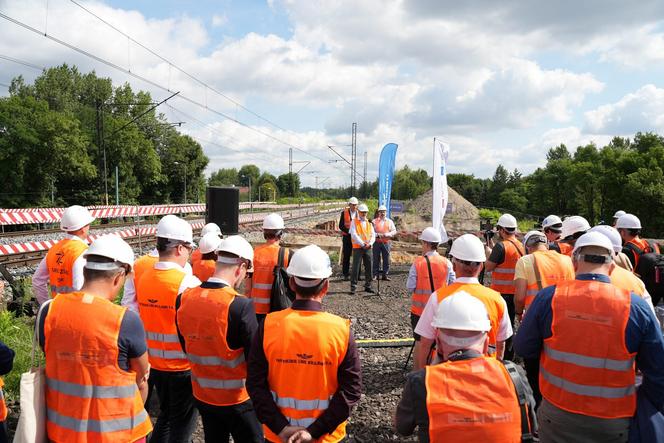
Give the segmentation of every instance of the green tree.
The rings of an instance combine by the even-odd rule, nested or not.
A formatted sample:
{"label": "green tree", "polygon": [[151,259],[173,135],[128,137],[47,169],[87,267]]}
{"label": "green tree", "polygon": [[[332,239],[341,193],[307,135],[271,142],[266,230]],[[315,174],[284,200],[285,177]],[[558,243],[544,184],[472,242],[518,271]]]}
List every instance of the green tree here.
{"label": "green tree", "polygon": [[208,180],[209,186],[228,186],[239,185],[238,172],[237,168],[222,168],[211,174]]}
{"label": "green tree", "polygon": [[300,187],[300,179],[298,175],[294,173],[287,173],[279,176],[277,180],[277,185],[279,192],[280,196],[294,197],[298,196]]}
{"label": "green tree", "polygon": [[247,165],[243,165],[239,170],[238,173],[238,178],[241,186],[250,186],[254,187],[258,182],[260,175],[260,169],[256,165],[251,164]]}

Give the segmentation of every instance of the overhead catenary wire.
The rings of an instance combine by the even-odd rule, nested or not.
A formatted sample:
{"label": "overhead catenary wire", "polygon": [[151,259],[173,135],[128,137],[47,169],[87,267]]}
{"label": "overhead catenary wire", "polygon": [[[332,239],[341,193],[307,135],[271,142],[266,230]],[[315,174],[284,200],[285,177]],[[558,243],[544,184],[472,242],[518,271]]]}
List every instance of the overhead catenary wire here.
{"label": "overhead catenary wire", "polygon": [[5,55],[0,54],[0,59],[2,59],[18,64],[35,69],[36,70],[42,71],[46,70],[46,68],[29,62],[12,57]]}

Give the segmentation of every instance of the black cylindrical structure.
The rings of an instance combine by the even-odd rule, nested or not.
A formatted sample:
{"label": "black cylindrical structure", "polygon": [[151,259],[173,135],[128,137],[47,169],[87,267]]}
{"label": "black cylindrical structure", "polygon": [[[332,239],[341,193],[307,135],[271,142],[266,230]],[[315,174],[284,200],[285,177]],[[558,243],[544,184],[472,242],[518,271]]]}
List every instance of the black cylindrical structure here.
{"label": "black cylindrical structure", "polygon": [[224,236],[237,234],[239,221],[239,189],[234,187],[208,187],[206,195],[207,208],[206,223],[213,222],[219,225]]}

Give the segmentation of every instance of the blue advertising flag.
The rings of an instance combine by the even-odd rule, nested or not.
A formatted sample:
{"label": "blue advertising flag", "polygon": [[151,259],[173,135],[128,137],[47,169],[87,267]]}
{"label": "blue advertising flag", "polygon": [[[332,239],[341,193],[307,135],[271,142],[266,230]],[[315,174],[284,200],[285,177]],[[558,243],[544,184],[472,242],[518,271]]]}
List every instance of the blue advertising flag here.
{"label": "blue advertising flag", "polygon": [[388,143],[383,148],[380,156],[379,167],[379,176],[378,181],[379,191],[379,205],[385,205],[387,208],[387,217],[390,217],[391,213],[390,208],[390,203],[392,184],[394,174],[396,153],[397,151],[398,145],[394,143]]}

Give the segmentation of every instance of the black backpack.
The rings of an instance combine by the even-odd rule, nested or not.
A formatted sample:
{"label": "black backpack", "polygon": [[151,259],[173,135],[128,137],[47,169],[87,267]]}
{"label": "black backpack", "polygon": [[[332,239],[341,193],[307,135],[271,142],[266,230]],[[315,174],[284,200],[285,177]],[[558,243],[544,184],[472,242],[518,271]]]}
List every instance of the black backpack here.
{"label": "black backpack", "polygon": [[[641,279],[644,283],[648,292],[651,296],[654,304],[664,297],[664,254],[660,254],[653,252],[644,253],[633,245],[628,244],[635,253],[641,252],[635,272]],[[650,244],[650,251],[655,249]]]}
{"label": "black backpack", "polygon": [[295,293],[290,289],[289,282],[289,278],[283,265],[284,263],[284,257],[287,252],[289,252],[287,248],[280,247],[277,265],[273,268],[274,279],[271,290],[270,307],[270,312],[275,312],[289,308],[295,298]]}

